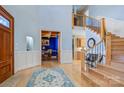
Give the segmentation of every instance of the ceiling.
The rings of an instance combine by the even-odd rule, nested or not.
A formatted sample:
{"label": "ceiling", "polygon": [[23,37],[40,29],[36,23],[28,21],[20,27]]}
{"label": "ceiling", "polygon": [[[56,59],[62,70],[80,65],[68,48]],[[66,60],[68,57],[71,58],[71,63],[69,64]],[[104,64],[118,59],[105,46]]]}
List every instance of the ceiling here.
{"label": "ceiling", "polygon": [[74,10],[75,11],[80,12],[84,12],[88,9],[88,5],[75,5],[73,6]]}

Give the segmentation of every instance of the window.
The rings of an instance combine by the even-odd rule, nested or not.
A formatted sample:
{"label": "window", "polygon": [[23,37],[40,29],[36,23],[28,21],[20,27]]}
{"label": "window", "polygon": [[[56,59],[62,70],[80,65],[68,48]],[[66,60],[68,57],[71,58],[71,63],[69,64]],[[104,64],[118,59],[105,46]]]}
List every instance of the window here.
{"label": "window", "polygon": [[0,24],[8,28],[10,27],[10,23],[9,20],[8,20],[2,16],[0,14]]}

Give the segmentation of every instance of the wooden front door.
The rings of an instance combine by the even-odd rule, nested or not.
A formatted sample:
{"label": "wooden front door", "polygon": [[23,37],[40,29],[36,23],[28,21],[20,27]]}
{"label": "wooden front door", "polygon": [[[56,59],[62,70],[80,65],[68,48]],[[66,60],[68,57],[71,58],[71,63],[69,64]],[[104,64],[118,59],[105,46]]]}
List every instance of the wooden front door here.
{"label": "wooden front door", "polygon": [[14,74],[14,19],[4,8],[0,6],[0,83],[7,79],[9,77]]}

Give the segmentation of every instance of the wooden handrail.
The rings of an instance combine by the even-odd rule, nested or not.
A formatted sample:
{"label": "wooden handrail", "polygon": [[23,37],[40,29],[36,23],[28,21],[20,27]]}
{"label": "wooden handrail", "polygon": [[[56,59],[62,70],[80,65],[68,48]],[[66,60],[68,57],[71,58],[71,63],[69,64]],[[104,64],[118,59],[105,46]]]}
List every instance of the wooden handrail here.
{"label": "wooden handrail", "polygon": [[[74,26],[80,26],[84,28],[85,30],[86,27],[96,31],[96,32],[100,32],[100,30],[99,28],[101,28],[101,24],[100,23],[101,21],[95,18],[89,16],[78,14],[73,14],[72,17],[72,29],[74,29]],[[82,18],[80,19],[75,20],[75,16],[76,17]],[[88,18],[89,22],[87,24],[87,20]],[[95,29],[94,30],[94,28],[95,28]],[[100,33],[100,34],[101,34],[102,33]]]}
{"label": "wooden handrail", "polygon": [[79,14],[75,14],[73,13],[74,16],[82,16],[83,18],[83,16],[93,19],[100,21],[99,20],[91,16],[83,15]]}

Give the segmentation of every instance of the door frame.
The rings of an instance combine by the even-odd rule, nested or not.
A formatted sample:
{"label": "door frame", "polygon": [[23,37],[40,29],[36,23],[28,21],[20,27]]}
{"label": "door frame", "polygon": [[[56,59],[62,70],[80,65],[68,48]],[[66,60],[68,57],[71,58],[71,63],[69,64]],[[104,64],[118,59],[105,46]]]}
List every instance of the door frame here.
{"label": "door frame", "polygon": [[11,58],[11,71],[12,69],[11,74],[12,76],[14,73],[14,17],[4,8],[0,5],[0,15],[1,15],[7,19],[9,20],[10,24],[10,28],[7,28],[1,25],[0,26],[2,29],[9,31],[12,31],[10,32],[11,38],[11,46],[10,44],[11,48],[10,51],[11,49],[11,56],[10,54]]}
{"label": "door frame", "polygon": [[[41,47],[40,47],[41,51],[43,50],[41,49],[42,47],[42,42],[41,44],[42,38],[42,33],[43,31],[46,32],[44,31],[49,32],[54,32],[58,33],[58,63],[61,63],[61,32],[57,31],[45,30],[41,30],[40,37],[40,41],[41,39],[40,43]],[[42,60],[42,52],[41,53],[41,65],[43,63]]]}

